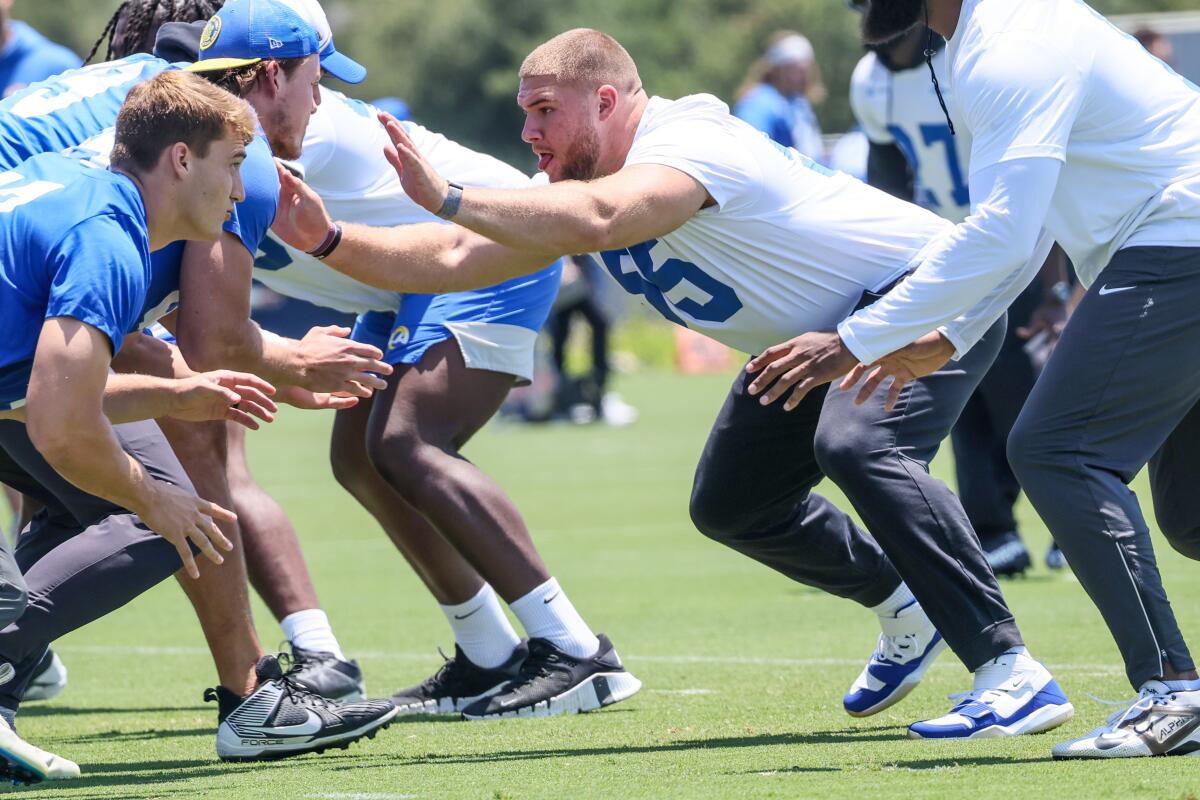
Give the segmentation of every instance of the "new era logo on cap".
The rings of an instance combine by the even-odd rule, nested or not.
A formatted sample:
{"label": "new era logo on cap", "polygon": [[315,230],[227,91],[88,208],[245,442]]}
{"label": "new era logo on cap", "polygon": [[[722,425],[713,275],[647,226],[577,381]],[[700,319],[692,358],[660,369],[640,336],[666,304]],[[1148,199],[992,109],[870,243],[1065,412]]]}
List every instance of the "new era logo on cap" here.
{"label": "new era logo on cap", "polygon": [[326,16],[316,0],[229,0],[209,22],[201,38],[199,60],[187,69],[198,72],[231,69],[270,59],[302,58],[319,54],[323,69],[333,76],[350,83],[359,83],[366,77],[366,69],[335,50]]}

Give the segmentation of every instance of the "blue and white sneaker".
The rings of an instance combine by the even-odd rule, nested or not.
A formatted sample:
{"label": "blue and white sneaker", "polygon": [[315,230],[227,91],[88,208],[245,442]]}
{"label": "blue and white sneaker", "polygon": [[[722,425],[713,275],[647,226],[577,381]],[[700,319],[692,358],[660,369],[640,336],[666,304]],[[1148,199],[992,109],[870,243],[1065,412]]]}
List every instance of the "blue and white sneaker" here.
{"label": "blue and white sneaker", "polygon": [[994,738],[1042,732],[1062,725],[1073,717],[1074,708],[1046,668],[1024,653],[1006,653],[989,662],[976,672],[976,688],[968,693],[952,696],[959,701],[945,716],[912,724],[909,728],[909,738]]}
{"label": "blue and white sneaker", "polygon": [[947,647],[943,639],[917,602],[913,601],[891,617],[879,617],[882,630],[875,652],[843,698],[844,710],[853,717],[865,717],[878,713],[900,701],[912,691],[938,656]]}

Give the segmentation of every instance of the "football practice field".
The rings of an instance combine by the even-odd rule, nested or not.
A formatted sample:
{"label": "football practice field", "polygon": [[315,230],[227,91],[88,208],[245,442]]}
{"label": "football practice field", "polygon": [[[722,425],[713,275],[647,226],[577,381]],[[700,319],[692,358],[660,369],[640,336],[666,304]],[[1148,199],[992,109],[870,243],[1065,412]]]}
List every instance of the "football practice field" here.
{"label": "football practice field", "polygon": [[[841,710],[841,696],[872,650],[879,629],[871,613],[854,605],[796,584],[700,536],[688,522],[687,501],[694,464],[729,379],[646,372],[621,378],[617,388],[642,412],[638,423],[626,428],[491,425],[466,452],[500,480],[520,505],[548,564],[590,624],[609,635],[644,688],[636,697],[602,712],[572,717],[479,723],[403,717],[376,738],[340,751],[262,764],[224,765],[214,755],[216,708],[200,701],[216,675],[190,608],[174,583],[165,584],[115,614],[62,640],[57,646],[71,674],[67,691],[49,703],[27,705],[19,720],[23,737],[80,763],[83,779],[10,791],[32,798],[236,798],[306,800],[396,800],[400,798],[857,798],[888,797],[1186,798],[1200,796],[1199,762],[1183,758],[1098,763],[1050,761],[1050,746],[1100,724],[1110,710],[1088,696],[1120,701],[1132,696],[1109,634],[1076,580],[1041,565],[1048,536],[1026,505],[1021,512],[1037,566],[1026,578],[1003,584],[1033,654],[1048,663],[1076,706],[1076,720],[1049,734],[1004,740],[951,743],[907,740],[906,724],[948,710],[947,694],[970,689],[969,676],[948,651],[910,698],[878,716],[856,721]],[[383,696],[428,676],[454,646],[442,615],[385,537],[332,479],[327,458],[330,415],[286,411],[274,426],[251,436],[252,462],[260,481],[287,509],[299,530],[321,599],[348,654],[363,663],[370,694]],[[1200,566],[1178,556],[1157,538],[1166,583],[1193,647],[1200,647]],[[283,637],[260,603],[257,624],[269,652]],[[950,459],[943,455],[934,470],[948,476]]]}

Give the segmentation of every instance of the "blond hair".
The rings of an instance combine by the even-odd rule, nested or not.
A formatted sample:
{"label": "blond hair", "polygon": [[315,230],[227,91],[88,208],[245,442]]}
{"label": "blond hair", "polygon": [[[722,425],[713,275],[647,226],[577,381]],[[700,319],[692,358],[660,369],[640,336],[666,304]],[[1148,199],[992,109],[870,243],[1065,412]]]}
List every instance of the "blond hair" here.
{"label": "blond hair", "polygon": [[[792,30],[779,30],[768,36],[763,54],[751,64],[743,81],[734,97],[740,99],[761,83],[774,84],[779,67],[771,64],[767,57],[767,52],[782,41],[795,36],[803,36],[799,32]],[[812,105],[819,105],[825,101],[827,93],[817,61],[814,59],[808,66],[807,81],[804,95]]]}
{"label": "blond hair", "polygon": [[536,76],[552,76],[557,83],[595,87],[607,84],[625,92],[632,92],[642,88],[636,65],[629,53],[611,36],[593,29],[577,28],[558,35],[534,49],[525,59],[520,68],[519,77],[523,79]]}
{"label": "blond hair", "polygon": [[168,70],[132,88],[121,108],[116,122],[115,142],[111,155],[112,166],[148,172],[155,167],[165,150],[177,143],[185,143],[202,158],[206,156],[212,143],[230,135],[248,145],[255,135],[257,120],[252,108],[244,101],[198,76],[178,70]]}

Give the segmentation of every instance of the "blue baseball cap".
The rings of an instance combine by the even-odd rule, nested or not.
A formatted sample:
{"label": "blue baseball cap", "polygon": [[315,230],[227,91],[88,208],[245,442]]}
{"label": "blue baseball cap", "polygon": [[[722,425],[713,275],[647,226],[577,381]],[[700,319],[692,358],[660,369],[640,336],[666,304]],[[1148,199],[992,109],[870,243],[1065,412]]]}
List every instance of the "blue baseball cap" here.
{"label": "blue baseball cap", "polygon": [[330,28],[323,10],[317,0],[229,0],[216,15],[209,20],[202,33],[198,60],[186,69],[196,72],[232,69],[271,59],[301,58],[317,54],[324,71],[348,83],[359,83],[367,76],[366,68],[335,50]]}

